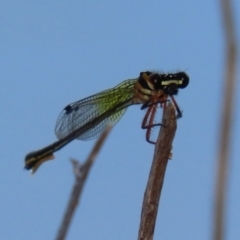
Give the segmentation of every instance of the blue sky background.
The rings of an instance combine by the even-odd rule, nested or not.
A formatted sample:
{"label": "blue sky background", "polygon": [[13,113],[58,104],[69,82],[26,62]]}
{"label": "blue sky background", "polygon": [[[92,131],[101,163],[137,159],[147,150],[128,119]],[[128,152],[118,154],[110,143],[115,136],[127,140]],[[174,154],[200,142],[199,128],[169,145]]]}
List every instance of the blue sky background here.
{"label": "blue sky background", "polygon": [[[178,128],[173,148],[173,160],[168,163],[155,231],[155,239],[176,240],[209,239],[211,235],[217,147],[219,133],[220,111],[224,90],[222,86],[224,65],[224,45],[218,1],[100,1],[11,1],[1,0],[0,5],[0,77],[1,81],[0,94],[1,99],[0,150],[0,233],[1,239],[15,240],[22,239],[54,239],[64,212],[74,180],[69,158],[73,157],[84,161],[95,141],[75,141],[56,153],[56,160],[43,165],[33,177],[23,169],[25,155],[29,152],[43,147],[56,140],[54,133],[55,122],[62,109],[69,103],[115,86],[125,79],[138,77],[140,71],[159,70],[167,72],[183,70],[190,75],[190,83],[187,89],[182,90],[176,98],[180,107],[183,111],[183,118],[178,121]],[[92,170],[85,187],[84,192],[67,239],[98,239],[131,240],[137,237],[143,196],[150,168],[154,147],[145,141],[145,132],[140,128],[144,113],[139,106],[132,106],[114,128],[106,142]],[[239,109],[234,115],[234,139],[231,158],[232,162],[230,170],[227,219],[227,239],[240,239],[240,193],[239,189],[240,175],[239,146],[240,138]],[[240,4],[235,0],[236,26],[240,25]],[[239,97],[235,102],[238,109],[240,102]],[[238,85],[236,91],[240,91]]]}

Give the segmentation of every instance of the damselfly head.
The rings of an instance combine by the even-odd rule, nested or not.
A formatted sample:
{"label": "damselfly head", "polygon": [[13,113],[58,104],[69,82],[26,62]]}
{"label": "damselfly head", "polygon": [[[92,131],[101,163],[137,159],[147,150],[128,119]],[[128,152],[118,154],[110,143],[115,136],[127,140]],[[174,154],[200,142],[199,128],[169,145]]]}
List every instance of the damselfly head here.
{"label": "damselfly head", "polygon": [[155,91],[160,90],[164,90],[165,93],[171,95],[176,95],[178,91],[179,88],[183,88],[187,87],[189,83],[189,79],[188,75],[184,72],[180,72],[174,73],[165,74],[153,72],[145,71],[147,72],[141,72],[138,81],[141,86],[145,89],[153,90]]}
{"label": "damselfly head", "polygon": [[179,73],[171,74],[167,74],[163,75],[161,83],[166,94],[172,95],[176,95],[178,93],[178,89],[180,88],[182,89],[188,86],[189,82],[189,78],[187,74],[184,72],[177,72]]}
{"label": "damselfly head", "polygon": [[[178,88],[186,88],[189,83],[189,79],[188,75],[184,72],[177,72],[179,73],[169,74],[157,74],[159,75],[158,80],[159,81],[157,85],[162,87],[163,88],[164,88],[171,85],[171,86],[175,85]],[[152,76],[154,77],[154,73]],[[156,79],[155,82],[157,82]],[[151,79],[151,76],[150,77]]]}

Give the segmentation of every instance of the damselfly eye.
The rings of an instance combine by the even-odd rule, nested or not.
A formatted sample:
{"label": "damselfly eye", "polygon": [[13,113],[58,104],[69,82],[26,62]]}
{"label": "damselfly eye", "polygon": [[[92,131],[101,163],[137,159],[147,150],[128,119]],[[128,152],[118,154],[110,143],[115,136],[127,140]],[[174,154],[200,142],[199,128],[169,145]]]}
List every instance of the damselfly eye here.
{"label": "damselfly eye", "polygon": [[183,83],[179,84],[179,88],[184,88],[188,86],[189,82],[189,76],[184,72],[179,72],[178,74],[177,72],[177,77],[183,81],[181,82]]}

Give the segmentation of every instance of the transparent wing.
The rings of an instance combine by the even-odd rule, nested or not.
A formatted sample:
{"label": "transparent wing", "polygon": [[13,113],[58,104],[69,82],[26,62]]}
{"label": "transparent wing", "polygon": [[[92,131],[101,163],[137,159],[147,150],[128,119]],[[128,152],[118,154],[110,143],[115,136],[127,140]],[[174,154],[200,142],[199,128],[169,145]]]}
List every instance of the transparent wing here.
{"label": "transparent wing", "polygon": [[67,136],[76,130],[81,130],[76,138],[83,140],[89,140],[97,137],[102,131],[108,122],[115,125],[120,119],[125,112],[128,106],[132,105],[132,98],[134,94],[134,84],[138,79],[130,79],[125,81],[113,88],[104,91],[81,100],[68,105],[64,109],[61,113],[57,120],[55,129],[55,133],[59,140]]}

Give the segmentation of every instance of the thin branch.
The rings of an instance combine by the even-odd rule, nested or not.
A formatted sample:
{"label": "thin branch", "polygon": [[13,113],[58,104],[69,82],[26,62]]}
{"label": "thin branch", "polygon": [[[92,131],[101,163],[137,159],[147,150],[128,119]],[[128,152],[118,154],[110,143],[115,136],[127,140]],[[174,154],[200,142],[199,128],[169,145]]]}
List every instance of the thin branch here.
{"label": "thin branch", "polygon": [[237,43],[234,22],[233,11],[232,4],[230,0],[220,0],[223,22],[223,27],[225,35],[226,49],[226,54],[224,75],[225,81],[224,88],[223,105],[222,114],[221,118],[222,120],[220,128],[220,138],[217,163],[218,165],[218,169],[216,183],[215,203],[214,216],[214,225],[213,239],[217,240],[221,240],[225,239],[226,200],[227,192],[229,167],[230,163],[230,152],[232,136],[232,124],[234,109],[234,103],[236,83],[237,50]]}
{"label": "thin branch", "polygon": [[143,204],[142,209],[140,226],[138,236],[138,240],[151,240],[153,239],[155,224],[157,216],[158,207],[166,169],[169,157],[171,156],[171,152],[172,144],[175,134],[177,126],[176,119],[175,110],[172,104],[169,103],[163,117],[163,127],[161,127],[157,142],[156,144],[154,156],[151,168],[147,185],[144,196]]}
{"label": "thin branch", "polygon": [[58,232],[57,235],[56,240],[63,240],[65,239],[70,225],[77,207],[79,203],[79,200],[81,196],[83,188],[90,170],[92,165],[93,164],[95,159],[107,137],[112,127],[108,126],[107,126],[95,144],[95,145],[92,150],[85,163],[81,165],[78,161],[72,159],[73,169],[75,177],[75,183],[72,189],[68,205],[65,212],[63,219]]}

